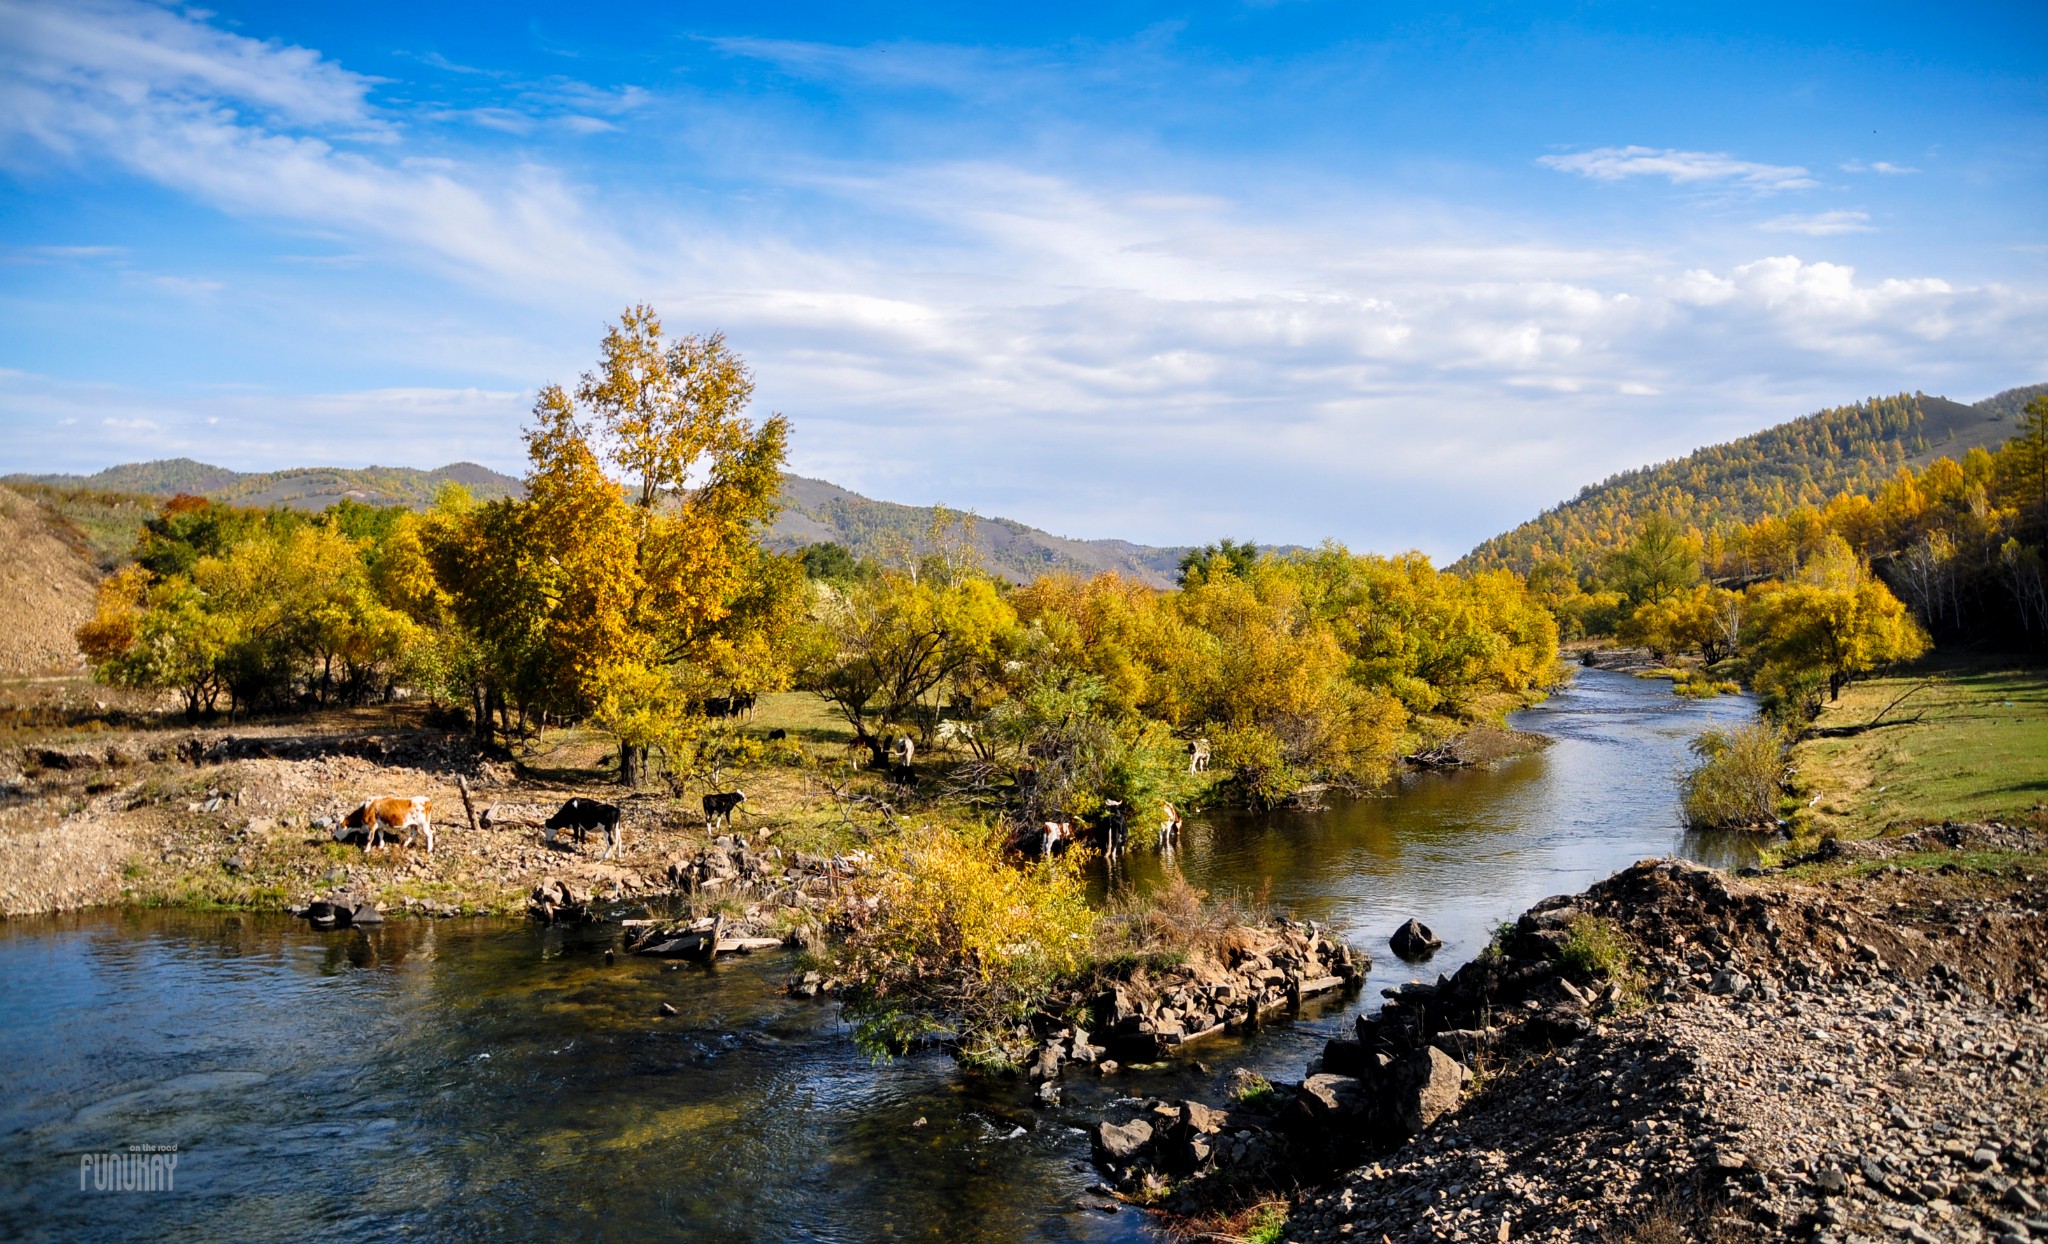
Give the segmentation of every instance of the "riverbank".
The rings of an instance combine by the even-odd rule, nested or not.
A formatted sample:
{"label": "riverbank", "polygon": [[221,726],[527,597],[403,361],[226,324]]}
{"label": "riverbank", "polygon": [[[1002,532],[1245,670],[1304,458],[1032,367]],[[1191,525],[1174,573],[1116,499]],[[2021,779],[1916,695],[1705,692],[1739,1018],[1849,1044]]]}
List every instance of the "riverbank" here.
{"label": "riverbank", "polygon": [[1198,1221],[1226,1221],[1306,1174],[1313,1193],[1297,1197],[1282,1237],[1291,1240],[1985,1239],[2047,1231],[2048,1081],[2043,949],[2048,943],[2048,839],[2024,828],[1972,827],[1859,846],[1744,879],[1676,861],[1646,861],[1576,895],[1540,902],[1451,977],[1405,987],[1257,1111],[1148,1102],[1132,1118],[1156,1125],[1146,1147],[1122,1144],[1124,1119],[1106,1120],[1097,1155],[1124,1187]]}
{"label": "riverbank", "polygon": [[[435,728],[428,709],[415,705],[330,710],[293,718],[198,728],[96,697],[110,693],[74,677],[9,687],[12,721],[0,734],[0,918],[117,904],[284,911],[339,894],[405,915],[521,914],[538,887],[564,885],[581,894],[624,900],[672,892],[671,866],[697,864],[726,828],[706,825],[700,798],[710,787],[747,794],[733,826],[750,850],[832,856],[865,849],[915,819],[945,823],[978,814],[951,803],[953,756],[922,756],[911,784],[855,763],[851,731],[815,696],[799,692],[764,697],[757,716],[732,732],[731,761],[715,775],[693,775],[686,789],[658,783],[629,793],[617,785],[609,743],[589,731],[555,730],[508,758],[481,754],[466,734]],[[1498,723],[1528,697],[1494,697],[1466,721],[1419,719],[1415,768],[1493,765],[1543,747],[1545,739]],[[333,824],[361,801],[380,794],[431,798],[438,850],[374,851],[334,839]],[[543,844],[541,821],[573,795],[620,805],[625,848],[616,859],[601,859],[603,842]]]}
{"label": "riverbank", "polygon": [[2048,671],[1982,655],[1943,653],[1893,675],[1850,684],[1823,712],[1792,750],[1793,794],[1799,805],[1793,828],[1803,836],[1867,837],[1890,830],[1947,821],[1999,820],[2048,828]]}

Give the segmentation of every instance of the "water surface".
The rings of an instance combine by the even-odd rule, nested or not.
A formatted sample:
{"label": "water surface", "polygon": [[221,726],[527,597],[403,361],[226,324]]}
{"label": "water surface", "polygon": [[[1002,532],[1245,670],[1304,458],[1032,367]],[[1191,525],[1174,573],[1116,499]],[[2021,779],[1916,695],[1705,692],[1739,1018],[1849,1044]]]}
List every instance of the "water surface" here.
{"label": "water surface", "polygon": [[[1747,700],[1681,701],[1662,683],[1589,670],[1571,687],[1512,723],[1554,737],[1554,746],[1484,771],[1415,777],[1384,797],[1341,802],[1323,813],[1191,818],[1175,862],[1199,887],[1254,893],[1267,886],[1275,905],[1327,923],[1375,956],[1369,990],[1246,1040],[1202,1044],[1172,1070],[1108,1082],[1071,1078],[1061,1111],[1032,1111],[1019,1084],[964,1076],[938,1054],[875,1067],[854,1048],[830,1004],[781,998],[782,956],[728,962],[715,970],[601,958],[608,935],[478,919],[320,933],[285,917],[166,912],[102,913],[0,924],[0,1239],[359,1239],[1108,1241],[1147,1239],[1140,1215],[1089,1209],[1086,1124],[1112,1093],[1213,1094],[1234,1065],[1289,1077],[1384,986],[1454,967],[1483,945],[1492,926],[1546,895],[1571,891],[1645,856],[1681,854],[1719,864],[1741,863],[1735,840],[1686,834],[1678,820],[1674,783],[1693,733],[1749,714]],[[81,1157],[137,1145],[177,1146],[172,1192],[80,1191]],[[1410,914],[1431,923],[1448,945],[1426,968],[1394,961],[1384,938]],[[1157,884],[1161,861],[1132,860],[1125,884]]]}

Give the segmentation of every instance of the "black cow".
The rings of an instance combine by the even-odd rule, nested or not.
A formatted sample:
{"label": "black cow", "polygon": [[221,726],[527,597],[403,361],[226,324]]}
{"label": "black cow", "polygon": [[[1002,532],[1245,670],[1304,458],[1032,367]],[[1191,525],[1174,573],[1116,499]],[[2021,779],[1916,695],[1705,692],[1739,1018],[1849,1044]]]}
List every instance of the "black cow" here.
{"label": "black cow", "polygon": [[705,795],[702,802],[707,829],[717,824],[723,824],[726,828],[730,828],[731,814],[746,798],[743,792],[736,791],[727,793],[710,793]]}
{"label": "black cow", "polygon": [[601,829],[605,832],[608,847],[601,858],[610,858],[622,847],[622,835],[619,828],[620,810],[617,806],[581,797],[573,797],[566,802],[545,823],[551,842],[559,830],[568,829],[575,831],[575,841],[582,843],[588,830]]}

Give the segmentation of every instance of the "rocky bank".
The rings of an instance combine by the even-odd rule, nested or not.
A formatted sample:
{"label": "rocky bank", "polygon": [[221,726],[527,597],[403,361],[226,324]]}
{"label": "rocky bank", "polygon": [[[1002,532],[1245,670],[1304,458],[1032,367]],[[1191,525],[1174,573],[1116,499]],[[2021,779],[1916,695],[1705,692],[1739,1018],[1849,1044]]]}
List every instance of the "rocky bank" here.
{"label": "rocky bank", "polygon": [[[1193,1216],[1282,1194],[1296,1201],[1283,1238],[1294,1240],[2011,1240],[2048,1239],[2048,1030],[2042,949],[2048,942],[2048,880],[2026,870],[2045,845],[2038,833],[2001,826],[1951,826],[1830,854],[1862,855],[1876,875],[1815,877],[1810,867],[1745,880],[1677,861],[1645,861],[1577,895],[1546,899],[1455,975],[1400,989],[1292,1084],[1227,1105],[1134,1101],[1096,1128],[1096,1159],[1124,1194]],[[1928,867],[1931,851],[2010,851],[2011,867]],[[1913,860],[1912,870],[1882,866],[1886,853]]]}

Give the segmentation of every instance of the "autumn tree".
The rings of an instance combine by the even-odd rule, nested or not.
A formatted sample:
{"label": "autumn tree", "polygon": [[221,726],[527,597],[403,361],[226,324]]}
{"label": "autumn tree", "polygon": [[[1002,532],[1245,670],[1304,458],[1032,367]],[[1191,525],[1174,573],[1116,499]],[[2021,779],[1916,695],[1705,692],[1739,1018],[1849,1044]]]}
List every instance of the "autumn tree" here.
{"label": "autumn tree", "polygon": [[749,371],[718,334],[668,340],[654,311],[635,305],[604,335],[599,365],[571,392],[554,385],[541,391],[527,438],[530,467],[514,533],[521,543],[521,573],[544,603],[539,646],[546,654],[547,696],[561,711],[583,713],[617,740],[621,781],[631,786],[642,780],[650,747],[675,743],[688,733],[687,706],[717,677],[748,680],[747,690],[772,690],[786,675],[762,631],[789,618],[802,575],[781,572],[755,541],[757,527],[774,513],[788,424],[779,414],[754,426],[743,413],[754,389]]}
{"label": "autumn tree", "polygon": [[1866,573],[1850,584],[1823,585],[1807,583],[1775,584],[1757,593],[1751,603],[1744,630],[1744,644],[1752,647],[1765,666],[1759,683],[1789,687],[1798,685],[1804,675],[1825,684],[1830,699],[1837,698],[1845,683],[1888,665],[1923,655],[1932,644],[1923,628],[1882,582]]}
{"label": "autumn tree", "polygon": [[1644,520],[1633,539],[1606,559],[1602,572],[1604,580],[1622,595],[1631,608],[1681,592],[1699,580],[1701,573],[1701,551],[1697,542],[1687,536],[1675,521],[1662,514],[1653,514]]}

